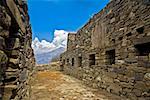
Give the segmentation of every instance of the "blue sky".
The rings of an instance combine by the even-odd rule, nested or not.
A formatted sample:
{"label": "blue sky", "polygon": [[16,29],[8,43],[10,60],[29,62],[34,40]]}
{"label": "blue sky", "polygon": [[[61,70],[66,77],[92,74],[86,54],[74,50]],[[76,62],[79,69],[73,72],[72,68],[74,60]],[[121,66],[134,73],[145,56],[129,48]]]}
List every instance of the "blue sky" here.
{"label": "blue sky", "polygon": [[54,37],[54,31],[57,30],[62,30],[74,32],[81,28],[90,18],[92,15],[98,12],[108,4],[109,0],[28,0],[28,5],[29,9],[30,21],[32,26],[33,36],[33,40],[36,36],[41,42],[41,40],[45,40],[51,42],[53,41]]}

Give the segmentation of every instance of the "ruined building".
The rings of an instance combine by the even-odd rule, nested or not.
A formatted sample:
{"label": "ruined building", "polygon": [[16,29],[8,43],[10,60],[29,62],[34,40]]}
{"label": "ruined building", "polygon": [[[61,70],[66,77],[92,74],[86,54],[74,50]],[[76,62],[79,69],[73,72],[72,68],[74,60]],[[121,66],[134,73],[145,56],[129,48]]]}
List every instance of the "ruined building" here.
{"label": "ruined building", "polygon": [[98,13],[91,18],[88,23],[81,28],[76,34],[69,34],[68,39],[67,51],[62,54],[60,58],[64,65],[64,72],[76,77],[81,80],[88,85],[93,87],[102,89],[109,92],[120,96],[124,96],[133,100],[137,100],[138,98],[142,100],[150,100],[150,0],[111,0],[109,4],[103,9]]}
{"label": "ruined building", "polygon": [[29,100],[29,90],[30,88],[28,84],[29,84],[30,77],[35,61],[33,55],[33,51],[31,48],[32,35],[31,28],[29,21],[29,18],[27,4],[25,1],[19,0],[0,0],[0,100],[25,100]]}

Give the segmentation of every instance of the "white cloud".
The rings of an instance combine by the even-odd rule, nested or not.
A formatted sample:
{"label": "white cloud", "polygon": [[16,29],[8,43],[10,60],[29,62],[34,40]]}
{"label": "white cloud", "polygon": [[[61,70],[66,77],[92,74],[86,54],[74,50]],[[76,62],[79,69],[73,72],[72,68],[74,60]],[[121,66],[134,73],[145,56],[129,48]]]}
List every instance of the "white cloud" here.
{"label": "white cloud", "polygon": [[52,42],[49,42],[45,40],[39,41],[40,40],[36,37],[32,42],[32,48],[34,49],[34,53],[37,54],[45,53],[48,52],[52,51],[61,47],[66,48],[67,44],[67,37],[69,32],[62,30],[55,30],[54,33],[54,38]]}

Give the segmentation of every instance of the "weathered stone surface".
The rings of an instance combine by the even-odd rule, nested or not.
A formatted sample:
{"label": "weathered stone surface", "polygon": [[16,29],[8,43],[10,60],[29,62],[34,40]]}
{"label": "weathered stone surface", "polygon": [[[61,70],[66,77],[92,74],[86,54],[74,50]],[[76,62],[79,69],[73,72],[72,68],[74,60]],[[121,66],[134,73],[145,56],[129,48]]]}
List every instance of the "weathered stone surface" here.
{"label": "weathered stone surface", "polygon": [[116,84],[112,83],[107,89],[107,91],[109,91],[115,94],[119,95],[122,90],[121,86],[120,86]]}
{"label": "weathered stone surface", "polygon": [[18,50],[14,49],[16,50],[11,49],[9,50],[5,50],[6,54],[7,52],[8,57],[16,59],[19,57],[19,52],[21,52],[17,49]]}
{"label": "weathered stone surface", "polygon": [[9,61],[9,63],[11,63],[15,65],[19,64],[19,59],[10,58]]}
{"label": "weathered stone surface", "polygon": [[141,81],[137,81],[134,86],[134,88],[142,90],[144,89],[148,89],[147,88],[145,83]]}
{"label": "weathered stone surface", "polygon": [[145,81],[146,80],[149,80],[150,82],[150,73],[146,73],[144,76]]}
{"label": "weathered stone surface", "polygon": [[113,78],[112,78],[108,76],[103,75],[102,78],[102,82],[105,83],[113,83]]}
{"label": "weathered stone surface", "polygon": [[129,88],[123,88],[123,93],[124,91],[126,96],[127,93],[131,93],[132,90]]}
{"label": "weathered stone surface", "polygon": [[145,83],[148,89],[150,89],[150,81],[146,81]]}
{"label": "weathered stone surface", "polygon": [[99,77],[96,77],[96,81],[99,82],[103,81],[102,80],[101,76],[97,76]]}
{"label": "weathered stone surface", "polygon": [[20,42],[19,38],[9,38],[8,41],[8,48],[15,49],[19,48],[20,46]]}
{"label": "weathered stone surface", "polygon": [[2,30],[0,36],[4,37],[8,37],[9,35],[9,31],[7,30]]}
{"label": "weathered stone surface", "polygon": [[[26,28],[25,30],[25,24],[22,19],[22,17],[23,15],[21,15],[19,9],[17,8],[17,4],[13,1],[6,1],[8,7],[13,15],[13,16],[15,19],[17,23],[23,32],[25,33]],[[28,9],[23,9],[24,11]],[[26,16],[24,16],[24,17],[25,17]]]}
{"label": "weathered stone surface", "polygon": [[[149,21],[150,17],[150,11],[149,13],[150,6],[144,3],[145,0],[111,0],[111,2],[102,10],[98,13],[93,16],[86,25],[85,25],[79,30],[78,30],[76,34],[70,34],[75,38],[68,38],[69,41],[67,45],[69,49],[60,56],[62,61],[64,65],[64,72],[78,78],[82,80],[90,86],[95,86],[93,87],[101,88],[112,93],[122,96],[126,96],[128,98],[132,100],[138,100],[138,98],[143,98],[143,93],[148,91],[149,82],[150,54],[150,39],[149,35],[150,29],[150,25]],[[74,58],[74,66],[72,66],[72,58]],[[79,57],[83,59],[79,63]],[[148,95],[145,95],[145,98],[148,98]]]}
{"label": "weathered stone surface", "polygon": [[137,89],[133,89],[133,91],[132,91],[135,95],[139,97],[140,96],[142,95],[142,91],[141,91]]}
{"label": "weathered stone surface", "polygon": [[7,55],[2,51],[0,49],[0,65],[3,64],[7,63],[8,59]]}
{"label": "weathered stone surface", "polygon": [[28,74],[26,69],[25,69],[22,71],[21,72],[19,76],[19,81],[25,81],[27,78]]}
{"label": "weathered stone surface", "polygon": [[0,36],[0,50],[2,50],[6,47],[4,38]]}
{"label": "weathered stone surface", "polygon": [[131,83],[124,82],[120,82],[120,85],[124,88],[130,88],[130,91],[133,87],[133,84]]}
{"label": "weathered stone surface", "polygon": [[136,81],[142,81],[144,77],[144,73],[135,73],[135,78],[134,76],[135,80]]}
{"label": "weathered stone surface", "polygon": [[[35,61],[33,51],[31,47],[32,35],[31,27],[29,24],[29,19],[26,2],[24,1],[23,1],[21,6],[20,4],[19,6],[17,2],[21,2],[22,0],[1,0],[0,3],[0,100],[24,100],[26,97],[26,100],[30,100],[29,97],[29,88],[28,84],[34,68],[33,67],[35,63]],[[24,21],[23,22],[22,16],[24,17]]]}
{"label": "weathered stone surface", "polygon": [[[11,24],[11,17],[7,14],[6,9],[1,6],[0,7],[0,15],[1,17],[0,22],[0,26],[1,26],[6,30],[8,30]],[[0,35],[3,36],[3,34]]]}
{"label": "weathered stone surface", "polygon": [[128,58],[124,60],[126,61],[124,62],[129,63],[136,63],[138,61],[135,59]]}
{"label": "weathered stone surface", "polygon": [[15,88],[16,90],[16,85],[7,85],[5,86],[4,87],[4,94],[6,95],[3,96],[3,100],[8,100],[9,97],[10,99],[13,94],[12,92]]}

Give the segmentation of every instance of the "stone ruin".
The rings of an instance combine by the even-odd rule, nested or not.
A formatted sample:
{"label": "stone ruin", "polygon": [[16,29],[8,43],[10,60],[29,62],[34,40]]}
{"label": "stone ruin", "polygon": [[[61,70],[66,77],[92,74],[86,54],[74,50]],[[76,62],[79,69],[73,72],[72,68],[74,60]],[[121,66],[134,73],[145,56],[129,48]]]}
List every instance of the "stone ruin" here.
{"label": "stone ruin", "polygon": [[64,72],[77,78],[81,80],[86,84],[95,88],[99,88],[114,94],[128,98],[132,100],[150,100],[150,0],[111,0],[109,4],[103,9],[98,13],[93,16],[86,25],[85,25],[75,34],[69,33],[68,38],[67,51],[60,55],[60,60],[64,66]]}
{"label": "stone ruin", "polygon": [[25,100],[29,100],[29,92],[30,88],[29,84],[30,76],[32,75],[32,71],[34,67],[35,61],[32,48],[31,49],[32,36],[31,27],[29,21],[27,2],[23,0],[0,0],[0,100]]}

